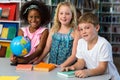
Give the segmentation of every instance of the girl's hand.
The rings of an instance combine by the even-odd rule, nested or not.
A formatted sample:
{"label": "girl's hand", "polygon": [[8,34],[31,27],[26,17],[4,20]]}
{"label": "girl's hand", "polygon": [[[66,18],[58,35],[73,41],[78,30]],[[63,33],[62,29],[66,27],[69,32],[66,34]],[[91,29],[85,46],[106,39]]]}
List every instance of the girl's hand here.
{"label": "girl's hand", "polygon": [[31,63],[35,64],[35,63],[38,59],[38,57],[34,58],[33,60],[29,61],[29,64],[33,64]]}
{"label": "girl's hand", "polygon": [[81,70],[75,71],[75,76],[80,78],[84,78],[89,76],[89,72],[86,68],[85,70]]}
{"label": "girl's hand", "polygon": [[30,61],[30,63],[33,62],[33,64],[37,64],[43,61],[38,59],[40,58],[35,58],[34,60]]}
{"label": "girl's hand", "polygon": [[65,71],[74,70],[76,69],[72,66],[68,67],[62,67],[61,71]]}
{"label": "girl's hand", "polygon": [[17,63],[24,64],[28,64],[29,60],[27,57],[17,57]]}
{"label": "girl's hand", "polygon": [[12,63],[17,63],[17,57],[13,55],[11,55],[10,60]]}

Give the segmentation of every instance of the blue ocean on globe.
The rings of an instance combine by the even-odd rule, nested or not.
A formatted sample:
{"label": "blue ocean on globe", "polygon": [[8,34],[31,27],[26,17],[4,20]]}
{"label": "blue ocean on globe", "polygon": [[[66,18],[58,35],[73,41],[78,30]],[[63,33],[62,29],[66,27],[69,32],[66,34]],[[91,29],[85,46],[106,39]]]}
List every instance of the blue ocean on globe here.
{"label": "blue ocean on globe", "polygon": [[21,36],[18,36],[14,38],[11,42],[10,47],[13,54],[17,56],[24,56],[28,54],[30,52],[31,48],[31,43],[29,39],[29,38]]}

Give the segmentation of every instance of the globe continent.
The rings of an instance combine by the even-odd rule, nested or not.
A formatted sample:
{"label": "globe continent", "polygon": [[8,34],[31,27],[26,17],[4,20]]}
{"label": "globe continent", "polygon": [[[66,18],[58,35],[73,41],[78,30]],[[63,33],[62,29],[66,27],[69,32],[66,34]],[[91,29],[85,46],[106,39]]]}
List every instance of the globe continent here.
{"label": "globe continent", "polygon": [[11,43],[10,46],[12,53],[17,56],[24,56],[28,54],[31,48],[31,44],[29,39],[26,37],[18,36],[14,38]]}

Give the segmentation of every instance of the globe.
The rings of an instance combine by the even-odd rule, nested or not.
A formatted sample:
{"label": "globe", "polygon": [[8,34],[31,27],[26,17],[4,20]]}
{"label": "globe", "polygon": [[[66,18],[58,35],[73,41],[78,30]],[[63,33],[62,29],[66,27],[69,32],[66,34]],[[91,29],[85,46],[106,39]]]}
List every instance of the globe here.
{"label": "globe", "polygon": [[12,53],[16,56],[24,56],[28,54],[30,52],[31,48],[31,43],[29,39],[29,38],[21,36],[18,36],[14,38],[13,39],[10,44],[10,46]]}

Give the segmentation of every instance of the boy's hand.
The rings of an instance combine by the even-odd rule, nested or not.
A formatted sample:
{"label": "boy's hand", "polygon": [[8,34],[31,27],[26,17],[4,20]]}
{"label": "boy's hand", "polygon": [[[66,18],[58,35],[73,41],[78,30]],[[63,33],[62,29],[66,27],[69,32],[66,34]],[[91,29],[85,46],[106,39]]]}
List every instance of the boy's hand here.
{"label": "boy's hand", "polygon": [[61,71],[67,71],[74,70],[76,69],[72,66],[68,67],[62,67]]}
{"label": "boy's hand", "polygon": [[85,70],[81,70],[75,71],[75,76],[80,78],[84,78],[89,76],[89,72],[86,68]]}

